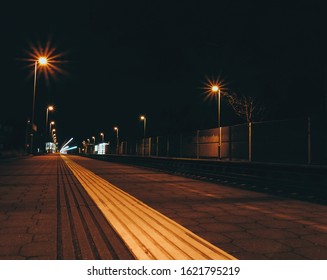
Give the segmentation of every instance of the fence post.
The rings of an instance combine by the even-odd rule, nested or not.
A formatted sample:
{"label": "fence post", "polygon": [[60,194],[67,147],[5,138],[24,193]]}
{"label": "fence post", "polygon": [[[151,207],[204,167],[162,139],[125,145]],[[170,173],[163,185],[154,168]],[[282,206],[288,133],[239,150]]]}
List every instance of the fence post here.
{"label": "fence post", "polygon": [[199,159],[199,130],[197,130],[196,139],[196,152],[197,150],[196,154],[196,158]]}
{"label": "fence post", "polygon": [[248,160],[251,161],[252,161],[252,124],[250,121],[248,124]]}
{"label": "fence post", "polygon": [[228,141],[229,145],[228,144],[229,148],[228,151],[229,155],[229,160],[232,160],[233,158],[232,151],[233,139],[232,128],[233,127],[229,126],[228,133],[229,134],[228,137],[229,143]]}
{"label": "fence post", "polygon": [[308,117],[307,124],[307,138],[308,148],[307,163],[310,164],[311,164],[311,121],[310,117]]}
{"label": "fence post", "polygon": [[149,142],[148,140],[149,144],[149,153],[148,154],[150,158],[151,154],[151,137],[149,137]]}
{"label": "fence post", "polygon": [[180,157],[182,157],[183,153],[182,148],[183,150],[182,145],[182,132],[180,135],[180,141],[179,148],[180,152],[179,150],[180,153]]}
{"label": "fence post", "polygon": [[219,137],[218,142],[218,158],[220,161],[221,157],[221,147],[222,143],[221,138],[222,133],[221,135],[222,129],[221,131],[221,126],[219,126],[218,129],[218,136],[219,134],[218,139]]}

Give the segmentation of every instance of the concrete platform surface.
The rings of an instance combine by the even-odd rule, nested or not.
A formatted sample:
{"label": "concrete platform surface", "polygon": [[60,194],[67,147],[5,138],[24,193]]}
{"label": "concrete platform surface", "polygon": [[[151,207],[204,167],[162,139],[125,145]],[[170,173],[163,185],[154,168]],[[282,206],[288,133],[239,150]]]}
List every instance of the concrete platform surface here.
{"label": "concrete platform surface", "polygon": [[[148,169],[73,156],[69,156],[69,159],[86,168],[118,188],[139,200],[215,246],[239,259],[327,259],[327,206],[262,193],[226,185],[195,180]],[[135,257],[122,239],[104,217],[80,183],[58,154],[0,161],[0,259],[131,259]]]}

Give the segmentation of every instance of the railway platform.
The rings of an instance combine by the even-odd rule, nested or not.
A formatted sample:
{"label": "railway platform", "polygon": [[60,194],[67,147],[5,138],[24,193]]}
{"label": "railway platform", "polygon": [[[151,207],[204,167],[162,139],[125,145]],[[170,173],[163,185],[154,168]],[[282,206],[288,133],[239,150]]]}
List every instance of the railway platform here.
{"label": "railway platform", "polygon": [[327,259],[327,206],[323,204],[313,203],[224,184],[224,182],[209,182],[188,178],[151,169],[75,156],[46,155],[15,159],[0,160],[0,259],[196,259],[264,259],[268,260],[303,259],[312,260]]}

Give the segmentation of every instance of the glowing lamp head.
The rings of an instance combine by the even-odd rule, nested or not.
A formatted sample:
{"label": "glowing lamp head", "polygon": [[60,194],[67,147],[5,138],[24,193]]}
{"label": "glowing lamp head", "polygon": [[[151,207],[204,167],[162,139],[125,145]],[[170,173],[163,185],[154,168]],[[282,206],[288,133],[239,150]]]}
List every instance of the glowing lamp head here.
{"label": "glowing lamp head", "polygon": [[48,106],[48,110],[51,111],[55,110],[54,109],[54,107],[52,106]]}
{"label": "glowing lamp head", "polygon": [[141,116],[140,119],[143,120],[145,119],[145,116]]}
{"label": "glowing lamp head", "polygon": [[46,57],[39,57],[38,61],[40,65],[44,66],[47,65],[48,60],[47,59]]}
{"label": "glowing lamp head", "polygon": [[115,129],[117,132],[118,128],[119,127],[114,127],[114,131]]}
{"label": "glowing lamp head", "polygon": [[218,92],[219,91],[219,87],[217,85],[213,85],[215,86],[212,86],[211,90],[213,91],[211,92]]}

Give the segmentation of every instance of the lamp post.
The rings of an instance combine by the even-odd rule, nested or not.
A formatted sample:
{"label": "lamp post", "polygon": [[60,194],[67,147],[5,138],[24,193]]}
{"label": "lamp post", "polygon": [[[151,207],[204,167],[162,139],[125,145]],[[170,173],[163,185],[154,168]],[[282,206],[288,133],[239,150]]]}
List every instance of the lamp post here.
{"label": "lamp post", "polygon": [[46,114],[46,118],[45,133],[45,142],[47,142],[48,136],[48,129],[47,131],[48,123],[48,113],[49,111],[53,111],[54,109],[54,107],[50,105],[50,106],[47,107]]}
{"label": "lamp post", "polygon": [[119,154],[119,128],[118,127],[114,127],[114,129],[116,132],[116,136],[117,142],[116,140],[117,144],[117,148],[115,149],[117,149],[116,153]]}
{"label": "lamp post", "polygon": [[214,94],[217,93],[218,105],[218,135],[219,139],[218,144],[218,159],[221,159],[221,130],[220,113],[220,102],[221,94],[220,89],[217,85],[213,85],[211,89],[211,90]]}
{"label": "lamp post", "polygon": [[51,129],[52,125],[56,124],[55,123],[54,121],[51,121],[49,127],[49,131],[52,132]]}
{"label": "lamp post", "polygon": [[56,142],[56,129],[52,129],[51,132],[52,139],[55,144]]}
{"label": "lamp post", "polygon": [[104,141],[104,133],[101,132],[100,135],[102,140],[102,144]]}
{"label": "lamp post", "polygon": [[96,142],[95,136],[92,136],[93,142],[94,146],[95,144],[95,140]]}
{"label": "lamp post", "polygon": [[142,154],[144,157],[145,153],[145,144],[146,128],[146,118],[143,114],[141,117],[140,115],[140,120],[142,120],[144,125],[143,128],[143,145]]}
{"label": "lamp post", "polygon": [[31,128],[32,128],[31,135],[30,152],[33,153],[33,142],[35,126],[34,122],[35,112],[35,104],[36,90],[37,74],[38,64],[41,66],[46,66],[47,64],[47,58],[43,56],[44,57],[39,57],[36,61],[35,59],[34,68],[34,76],[33,95],[33,102],[32,109]]}

